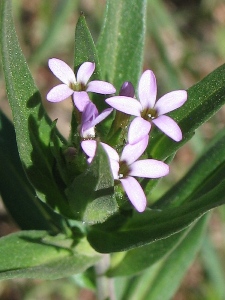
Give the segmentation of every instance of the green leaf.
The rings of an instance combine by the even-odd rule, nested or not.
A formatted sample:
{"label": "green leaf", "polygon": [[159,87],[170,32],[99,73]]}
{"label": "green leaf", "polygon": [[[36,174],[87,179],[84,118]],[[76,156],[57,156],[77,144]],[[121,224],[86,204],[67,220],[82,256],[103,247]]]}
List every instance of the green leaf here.
{"label": "green leaf", "polygon": [[124,81],[131,81],[136,88],[137,85],[142,68],[145,30],[145,22],[146,0],[141,1],[137,0],[133,0],[131,5],[130,0],[109,0],[107,3],[106,13],[103,27],[97,46],[101,69],[103,78],[113,84],[117,90],[120,88]]}
{"label": "green leaf", "polygon": [[71,216],[65,197],[54,180],[52,172],[52,167],[54,163],[54,159],[49,146],[50,132],[51,128],[49,122],[41,104],[41,97],[35,85],[19,45],[14,26],[11,11],[11,1],[2,0],[0,4],[0,10],[1,34],[0,38],[1,42],[2,59],[8,97],[12,110],[17,140],[18,148],[22,164],[40,199],[56,210],[67,216]]}
{"label": "green leaf", "polygon": [[225,288],[224,284],[225,280],[225,275],[224,271],[223,264],[219,256],[219,254],[214,244],[209,235],[207,235],[204,240],[200,255],[201,255],[201,259],[203,260],[204,269],[207,275],[207,277],[210,281],[215,290],[215,299],[224,299],[225,297]]}
{"label": "green leaf", "polygon": [[56,120],[52,122],[52,126],[50,138],[50,145],[52,153],[54,156],[56,164],[55,167],[55,173],[54,171],[55,177],[59,178],[57,179],[58,183],[61,181],[64,181],[60,183],[65,186],[69,183],[70,179],[67,168],[66,167],[66,159],[64,155],[63,157],[63,147],[64,149],[68,148],[67,144],[67,140],[66,142],[62,136],[60,139],[56,126],[57,120]]}
{"label": "green leaf", "polygon": [[36,197],[33,189],[26,177],[19,158],[16,142],[15,132],[13,126],[7,118],[0,112],[0,193],[3,199],[4,204],[15,221],[22,229],[50,230],[54,232],[59,232],[59,230],[63,230],[63,218],[56,214],[47,206]]}
{"label": "green leaf", "polygon": [[93,78],[101,79],[99,61],[96,48],[93,39],[89,30],[84,16],[82,12],[81,15],[78,20],[76,27],[75,34],[75,51],[74,68],[76,72],[78,68],[82,63],[87,62],[95,62],[95,71],[93,75]]}
{"label": "green leaf", "polygon": [[224,204],[225,180],[224,180],[208,193],[200,197],[195,199],[189,203],[185,203],[181,206],[172,208],[166,208],[162,211],[158,210],[147,210],[141,214],[135,213],[134,215],[120,230],[111,232],[105,231],[103,226],[93,226],[89,228],[88,236],[87,236],[90,243],[98,252],[108,253],[113,252],[124,251],[138,246],[142,246],[170,236],[170,235],[180,231],[185,228],[202,215],[209,210],[217,206]]}
{"label": "green leaf", "polygon": [[136,278],[133,282],[133,284],[128,286],[127,290],[125,290],[124,297],[121,299],[138,300],[167,300],[172,299],[172,297],[176,291],[180,284],[182,279],[186,272],[188,268],[193,261],[202,244],[203,239],[205,232],[207,221],[207,216],[200,219],[195,225],[190,232],[177,248],[168,256],[154,265],[142,275]]}
{"label": "green leaf", "polygon": [[102,223],[110,216],[116,212],[118,208],[117,203],[114,196],[114,180],[112,176],[108,157],[101,145],[102,144],[98,144],[95,156],[90,166],[87,168],[85,172],[75,178],[72,184],[67,188],[66,193],[68,197],[70,205],[76,217],[80,219],[84,222],[88,224]]}
{"label": "green leaf", "polygon": [[[198,127],[205,122],[217,112],[225,102],[225,87],[224,83],[225,79],[225,64],[220,67],[211,73],[198,83],[188,89],[188,99],[182,107],[168,114],[170,116],[179,124],[183,134],[183,140],[177,143],[155,128],[154,129],[151,134],[151,142],[150,142],[147,150],[149,157],[161,160],[165,160],[170,156],[175,154],[177,150],[191,138]],[[156,184],[158,180],[150,180],[144,179],[142,182],[143,187],[145,187],[146,191],[150,191]]]}
{"label": "green leaf", "polygon": [[46,231],[24,231],[9,235],[0,239],[0,279],[23,278],[57,279],[65,277],[82,272],[95,263],[101,258],[89,245],[85,239],[81,240],[80,243],[73,247],[73,240],[65,237],[64,235],[49,236]]}
{"label": "green leaf", "polygon": [[205,150],[203,154],[182,179],[178,182],[167,192],[161,197],[153,207],[161,208],[167,206],[178,206],[185,202],[186,202],[207,192],[218,184],[222,180],[224,179],[225,159],[225,133],[223,128],[211,142]]}
{"label": "green leaf", "polygon": [[157,159],[163,159],[163,160],[175,152],[185,143],[193,136],[194,132],[199,126],[205,122],[217,112],[225,102],[225,87],[224,83],[225,79],[225,64],[211,73],[198,83],[188,89],[188,99],[184,105],[180,108],[169,114],[179,125],[183,133],[183,140],[178,143],[173,141],[164,134],[159,132],[157,129],[151,136],[151,143],[149,144],[148,151],[149,155]]}
{"label": "green leaf", "polygon": [[147,245],[130,250],[125,252],[113,254],[112,259],[111,267],[107,272],[107,276],[111,277],[120,276],[126,276],[133,275],[144,270],[152,265],[156,262],[164,257],[169,255],[183,240],[189,233],[191,229],[192,231],[193,226],[190,226],[188,229],[175,234]]}
{"label": "green leaf", "polygon": [[[82,12],[78,20],[76,27],[75,34],[75,42],[74,65],[74,69],[76,74],[81,64],[85,62],[95,62],[95,69],[93,75],[91,76],[91,80],[103,80],[98,56],[97,50],[91,34],[86,23],[85,17]],[[93,102],[97,107],[100,112],[107,107],[106,103],[105,103],[103,95],[93,93],[92,96],[89,92],[89,95]],[[103,131],[106,125],[104,125],[104,120],[100,125],[100,130]],[[71,121],[71,130],[74,131],[74,125]]]}

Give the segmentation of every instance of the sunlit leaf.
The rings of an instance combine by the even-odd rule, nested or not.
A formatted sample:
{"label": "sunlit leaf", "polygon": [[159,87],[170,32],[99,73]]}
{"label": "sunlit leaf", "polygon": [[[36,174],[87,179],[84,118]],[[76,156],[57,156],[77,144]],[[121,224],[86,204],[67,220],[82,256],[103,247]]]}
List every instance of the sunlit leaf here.
{"label": "sunlit leaf", "polygon": [[3,67],[6,84],[7,94],[12,111],[14,124],[16,133],[17,143],[21,161],[24,168],[29,179],[33,185],[39,197],[50,206],[68,216],[71,216],[62,191],[56,183],[52,172],[52,168],[54,163],[54,158],[49,147],[50,131],[50,122],[45,113],[42,106],[40,94],[36,87],[26,62],[19,45],[13,22],[11,10],[11,1],[2,0],[0,4],[0,8],[1,36],[0,34]]}
{"label": "sunlit leaf", "polygon": [[202,215],[209,210],[225,203],[225,199],[224,195],[225,189],[225,180],[224,180],[209,192],[200,197],[193,200],[178,207],[166,208],[161,211],[159,210],[147,210],[141,214],[136,213],[136,215],[131,218],[120,230],[111,232],[107,231],[106,232],[102,226],[92,226],[89,231],[88,235],[88,239],[91,245],[99,252],[113,252],[124,251],[139,246],[145,245],[170,236],[170,235],[180,231],[185,228]]}
{"label": "sunlit leaf", "polygon": [[96,154],[91,164],[84,173],[76,177],[71,185],[67,188],[66,193],[68,197],[70,205],[76,217],[80,219],[84,222],[88,224],[102,223],[110,216],[116,212],[118,208],[117,203],[114,196],[114,180],[112,176],[111,169],[109,163],[108,157],[101,145],[102,144],[98,144]]}
{"label": "sunlit leaf", "polygon": [[24,231],[9,235],[0,239],[0,279],[23,278],[57,279],[82,272],[98,261],[100,257],[89,245],[86,240],[82,240],[73,248],[73,240],[68,238],[61,234],[54,236],[49,236],[46,231]]}
{"label": "sunlit leaf", "polygon": [[97,44],[98,54],[102,71],[102,75],[104,79],[110,82],[119,90],[124,81],[131,81],[135,87],[136,86],[142,69],[145,28],[145,22],[146,0],[138,1],[140,0],[132,0],[132,6],[129,0],[109,0],[107,3],[106,13],[102,31]]}

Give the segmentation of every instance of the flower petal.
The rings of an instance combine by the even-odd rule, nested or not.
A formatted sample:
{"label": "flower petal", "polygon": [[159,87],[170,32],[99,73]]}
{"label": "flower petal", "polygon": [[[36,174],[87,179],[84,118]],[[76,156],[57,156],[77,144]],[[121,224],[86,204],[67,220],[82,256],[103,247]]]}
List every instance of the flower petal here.
{"label": "flower petal", "polygon": [[107,144],[103,143],[101,143],[101,144],[108,155],[110,159],[111,161],[111,159],[116,161],[119,162],[119,156],[116,150],[111,147]]}
{"label": "flower petal", "polygon": [[128,135],[128,140],[129,144],[134,144],[138,142],[144,138],[145,136],[149,134],[151,127],[151,123],[147,121],[140,117],[136,117],[131,123],[129,128]]}
{"label": "flower petal", "polygon": [[[108,145],[104,143],[101,143],[101,144],[108,155],[111,169],[113,176],[114,179],[118,179],[119,178],[118,174],[119,170],[119,156],[117,152],[111,147]],[[94,140],[86,140],[81,142],[81,146],[83,150],[89,157],[88,160],[87,158],[88,163],[91,163],[95,154],[97,145],[97,142]]]}
{"label": "flower petal", "polygon": [[64,100],[70,96],[75,92],[71,89],[65,84],[61,84],[52,88],[49,92],[46,97],[48,101],[53,102],[59,102]]}
{"label": "flower petal", "polygon": [[[95,120],[95,119],[98,115],[98,111],[94,103],[90,101],[89,101],[85,107],[82,114],[82,120],[81,122],[82,126],[86,123]],[[93,126],[92,124],[91,128]]]}
{"label": "flower petal", "polygon": [[114,179],[117,180],[119,179],[119,174],[118,176],[119,168],[119,162],[115,160],[111,159],[109,159],[111,169],[113,176]]}
{"label": "flower petal", "polygon": [[178,91],[173,91],[162,96],[156,103],[155,108],[157,111],[158,115],[166,114],[167,113],[176,109],[180,107],[186,102],[187,98],[187,92],[184,90],[176,90]]}
{"label": "flower petal", "polygon": [[181,141],[182,139],[182,133],[180,128],[176,122],[171,118],[167,116],[163,115],[161,115],[152,121],[158,128],[171,138],[177,142]]}
{"label": "flower petal", "polygon": [[106,109],[100,114],[91,122],[93,127],[94,126],[96,125],[106,118],[113,110],[112,108],[107,108],[109,109]]}
{"label": "flower petal", "polygon": [[97,144],[95,140],[86,140],[81,142],[81,146],[86,155],[90,157],[94,157],[96,150]]}
{"label": "flower petal", "polygon": [[75,105],[80,112],[83,112],[86,106],[90,101],[91,103],[91,100],[90,100],[88,95],[87,92],[83,91],[79,92],[74,92],[73,96],[73,100]]}
{"label": "flower petal", "polygon": [[132,145],[131,144],[127,144],[124,148],[121,155],[120,161],[127,161],[125,162],[129,165],[133,163],[135,161],[143,154],[147,147],[148,143],[149,136],[147,135],[140,141]]}
{"label": "flower petal", "polygon": [[159,178],[164,176],[168,174],[169,172],[169,166],[166,164],[164,162],[152,159],[145,159],[147,160],[142,160],[136,161],[132,164],[130,166],[130,171],[129,175],[134,176],[142,177],[147,178]]}
{"label": "flower petal", "polygon": [[157,86],[156,79],[154,73],[150,70],[146,70],[142,75],[139,82],[138,93],[140,102],[141,102],[143,108],[153,108],[155,104],[157,92]]}
{"label": "flower petal", "polygon": [[125,96],[133,98],[135,94],[134,88],[131,82],[124,82],[119,92],[120,97],[121,96]]}
{"label": "flower petal", "polygon": [[86,85],[88,81],[92,75],[95,69],[95,63],[89,62],[84,62],[79,68],[77,74],[77,82]]}
{"label": "flower petal", "polygon": [[76,80],[75,75],[73,71],[66,63],[61,60],[54,58],[50,59],[49,59],[48,63],[49,67],[55,76],[59,79],[64,83],[70,86],[71,83],[76,83]]}
{"label": "flower petal", "polygon": [[86,129],[84,128],[86,127],[81,127],[80,133],[81,137],[86,139],[95,138],[95,127],[90,127]]}
{"label": "flower petal", "polygon": [[116,90],[113,85],[107,82],[103,81],[94,80],[94,81],[89,82],[87,85],[86,91],[88,92],[92,92],[102,94],[113,94],[117,91]]}
{"label": "flower petal", "polygon": [[120,179],[122,185],[129,199],[135,208],[138,212],[142,212],[145,210],[147,202],[146,197],[142,188],[136,179],[132,177],[128,176],[128,177],[124,179]]}
{"label": "flower petal", "polygon": [[[95,140],[86,140],[81,142],[81,146],[83,150],[89,157],[93,157],[94,156],[96,151],[97,143]],[[108,155],[110,159],[112,159],[118,162],[119,162],[119,156],[117,152],[113,148],[108,145],[104,143],[101,143],[101,144]]]}
{"label": "flower petal", "polygon": [[107,104],[120,111],[130,115],[139,116],[141,115],[142,106],[141,106],[140,102],[135,99],[129,97],[121,96],[117,96],[109,98],[108,98],[105,100]]}

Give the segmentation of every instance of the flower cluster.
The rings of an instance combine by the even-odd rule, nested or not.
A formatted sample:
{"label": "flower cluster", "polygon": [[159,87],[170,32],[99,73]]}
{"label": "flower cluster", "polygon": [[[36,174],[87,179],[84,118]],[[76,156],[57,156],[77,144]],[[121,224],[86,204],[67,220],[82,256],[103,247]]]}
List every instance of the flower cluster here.
{"label": "flower cluster", "polygon": [[61,60],[53,58],[49,60],[49,66],[51,70],[63,83],[51,89],[47,96],[47,100],[53,102],[59,102],[71,96],[73,101],[74,105],[81,114],[81,119],[78,129],[79,134],[81,138],[81,147],[87,156],[88,163],[91,163],[96,153],[97,143],[95,130],[95,126],[109,116],[112,112],[113,108],[127,115],[134,116],[129,126],[127,134],[127,141],[120,154],[112,147],[106,143],[100,142],[102,146],[108,155],[109,161],[115,184],[121,184],[130,201],[137,211],[142,212],[145,210],[147,202],[146,197],[139,181],[133,177],[152,178],[159,178],[169,174],[169,166],[163,162],[153,159],[139,159],[145,151],[148,145],[150,131],[153,124],[156,126],[168,136],[177,142],[182,140],[182,133],[177,123],[171,118],[165,114],[178,108],[184,104],[187,99],[187,93],[183,90],[179,90],[168,93],[156,101],[157,89],[155,74],[150,70],[146,70],[142,75],[139,82],[138,91],[139,102],[135,97],[135,92],[133,86],[130,82],[125,82],[120,89],[119,96],[113,96],[105,100],[110,107],[99,113],[95,105],[88,96],[88,92],[93,92],[103,94],[113,94],[117,91],[110,83],[96,80],[88,82],[95,69],[95,64],[90,62],[83,63],[79,68],[76,76],[70,67]]}

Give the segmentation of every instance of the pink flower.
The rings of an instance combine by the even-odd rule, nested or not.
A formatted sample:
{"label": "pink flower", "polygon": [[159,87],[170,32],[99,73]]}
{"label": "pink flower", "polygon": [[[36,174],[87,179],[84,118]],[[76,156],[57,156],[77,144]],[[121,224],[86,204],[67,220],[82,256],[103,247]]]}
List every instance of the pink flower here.
{"label": "pink flower", "polygon": [[[169,173],[169,166],[163,162],[152,159],[137,160],[144,152],[148,144],[148,136],[145,136],[141,141],[133,145],[127,144],[124,148],[120,158],[118,154],[113,148],[106,144],[102,143],[101,144],[105,150],[108,155],[112,172],[114,179],[120,181],[129,199],[137,211],[142,212],[145,210],[147,203],[146,197],[142,188],[139,183],[133,176],[148,178],[159,178],[164,176]],[[81,146],[83,150],[89,157],[88,162],[90,163],[95,155],[97,144],[96,140],[87,140],[81,142]]]}
{"label": "pink flower", "polygon": [[166,94],[157,101],[156,102],[157,87],[155,75],[151,70],[146,70],[142,75],[139,82],[138,93],[140,102],[132,97],[122,96],[116,96],[105,100],[109,105],[118,110],[131,115],[136,116],[136,118],[131,122],[128,135],[128,142],[131,144],[135,144],[148,134],[151,128],[151,123],[153,123],[162,131],[171,138],[177,142],[182,139],[182,133],[176,122],[171,117],[163,115],[178,108],[186,102],[187,98],[187,92],[184,90],[173,91]]}
{"label": "pink flower", "polygon": [[49,67],[55,76],[63,82],[63,83],[56,86],[51,89],[47,95],[47,100],[51,102],[59,102],[67,98],[72,95],[74,103],[78,110],[82,112],[88,102],[90,102],[87,92],[93,92],[101,94],[112,94],[116,92],[115,88],[109,83],[102,81],[95,80],[88,82],[93,73],[95,69],[95,63],[90,62],[86,62],[82,64],[78,70],[77,75],[77,79],[73,71],[66,63],[61,60],[54,58],[51,59],[49,59]]}
{"label": "pink flower", "polygon": [[96,125],[106,118],[112,111],[114,109],[110,108],[106,109],[101,113],[99,114],[97,109],[95,105],[90,101],[85,107],[83,111],[82,116],[80,130],[80,135],[84,138],[94,138],[95,136],[95,125]]}
{"label": "pink flower", "polygon": [[121,87],[120,92],[119,90],[119,95],[122,96],[132,97],[133,98],[135,94],[134,88],[131,82],[126,81],[126,83],[125,81]]}

